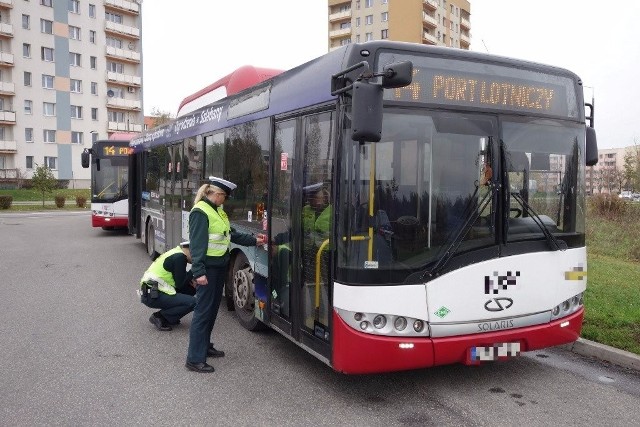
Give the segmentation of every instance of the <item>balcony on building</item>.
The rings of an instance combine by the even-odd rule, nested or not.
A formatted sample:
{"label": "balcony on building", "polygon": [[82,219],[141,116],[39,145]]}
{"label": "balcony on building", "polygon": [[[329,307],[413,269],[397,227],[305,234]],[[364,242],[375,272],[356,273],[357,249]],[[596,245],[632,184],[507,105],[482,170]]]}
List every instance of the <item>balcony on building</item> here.
{"label": "balcony on building", "polygon": [[329,22],[337,22],[345,20],[350,20],[352,15],[350,8],[349,10],[333,13],[329,15]]}
{"label": "balcony on building", "polygon": [[470,45],[470,39],[469,35],[464,33],[465,32],[461,32],[460,35],[460,41],[461,47],[466,47],[467,49]]}
{"label": "balcony on building", "polygon": [[0,140],[0,153],[7,154],[13,154],[17,153],[17,143],[16,141],[6,140]]}
{"label": "balcony on building", "polygon": [[115,122],[109,121],[107,125],[107,132],[142,132],[143,128],[141,124],[126,122],[128,123],[119,122]]}
{"label": "balcony on building", "polygon": [[105,8],[109,8],[117,10],[123,12],[131,14],[138,15],[140,11],[140,5],[136,2],[124,0],[104,0],[104,4]]}
{"label": "balcony on building", "polygon": [[0,67],[13,67],[14,65],[14,55],[10,53],[0,51]]}
{"label": "balcony on building", "polygon": [[11,82],[0,82],[0,95],[15,95],[15,84]]}
{"label": "balcony on building", "polygon": [[121,85],[123,86],[140,87],[142,80],[140,76],[131,75],[113,72],[109,71],[107,74],[107,82]]}
{"label": "balcony on building", "polygon": [[140,53],[132,50],[128,50],[117,48],[110,46],[106,46],[106,50],[105,54],[107,57],[128,62],[133,63],[140,63],[141,57]]}
{"label": "balcony on building", "polygon": [[140,39],[140,29],[136,27],[116,23],[109,21],[105,21],[105,32],[108,33],[126,37],[137,40]]}
{"label": "balcony on building", "polygon": [[461,16],[460,23],[461,28],[469,30],[471,29],[471,27],[469,19]]}
{"label": "balcony on building", "polygon": [[16,113],[13,111],[0,111],[0,124],[5,125],[14,125],[16,122]]}
{"label": "balcony on building", "polygon": [[0,9],[9,9],[13,8],[13,0],[0,0]]}
{"label": "balcony on building", "polygon": [[338,29],[329,31],[329,37],[333,39],[334,38],[342,38],[346,36],[351,34],[351,28],[342,28]]}
{"label": "balcony on building", "polygon": [[437,0],[423,0],[423,3],[425,7],[426,8],[432,11],[433,11],[437,10],[438,4]]}
{"label": "balcony on building", "polygon": [[13,25],[8,23],[0,22],[0,37],[8,38],[12,38],[14,35],[13,29]]}
{"label": "balcony on building", "polygon": [[427,32],[428,31],[423,31],[423,44],[436,45],[438,44],[438,42],[437,38],[433,35]]}
{"label": "balcony on building", "polygon": [[126,110],[139,111],[141,108],[141,100],[131,100],[122,98],[108,97],[106,102],[107,107],[115,109]]}
{"label": "balcony on building", "polygon": [[425,12],[423,12],[423,24],[428,27],[435,29],[437,28],[438,24],[438,22],[435,17],[430,15]]}

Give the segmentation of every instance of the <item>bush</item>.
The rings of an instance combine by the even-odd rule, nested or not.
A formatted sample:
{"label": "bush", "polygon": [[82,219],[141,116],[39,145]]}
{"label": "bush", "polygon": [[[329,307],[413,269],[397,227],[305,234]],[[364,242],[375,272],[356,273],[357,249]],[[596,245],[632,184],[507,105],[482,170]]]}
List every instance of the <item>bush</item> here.
{"label": "bush", "polygon": [[86,206],[86,202],[87,198],[83,196],[78,195],[77,197],[76,195],[76,205],[81,208],[83,208]]}
{"label": "bush", "polygon": [[614,194],[598,194],[590,198],[590,202],[595,213],[609,219],[617,219],[623,217],[627,210],[629,205],[625,200],[620,198]]}
{"label": "bush", "polygon": [[0,209],[9,209],[11,206],[13,199],[13,197],[9,195],[0,195]]}
{"label": "bush", "polygon": [[57,189],[67,189],[70,181],[67,179],[58,179],[55,187]]}
{"label": "bush", "polygon": [[58,208],[62,208],[64,207],[66,198],[64,196],[60,195],[56,195],[55,198],[55,204]]}

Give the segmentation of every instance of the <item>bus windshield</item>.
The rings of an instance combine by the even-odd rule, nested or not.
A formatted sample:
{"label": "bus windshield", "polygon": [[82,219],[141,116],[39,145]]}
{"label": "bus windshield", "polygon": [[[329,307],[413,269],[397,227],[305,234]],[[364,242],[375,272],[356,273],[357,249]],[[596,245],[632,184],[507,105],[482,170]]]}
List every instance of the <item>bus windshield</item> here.
{"label": "bus windshield", "polygon": [[[576,209],[582,209],[582,188],[577,188],[579,164],[577,145],[579,127],[558,121],[512,121],[499,125],[498,116],[412,109],[385,108],[381,141],[376,143],[352,141],[345,135],[340,170],[343,190],[339,195],[339,207],[336,230],[338,234],[337,280],[347,283],[379,284],[402,283],[415,272],[428,272],[450,256],[497,246],[497,229],[508,228],[508,240],[544,240],[549,233],[559,235],[584,231],[584,224],[576,224]],[[497,213],[502,199],[497,190],[506,185],[510,187],[508,203],[500,212],[510,211],[508,224]],[[506,174],[499,174],[503,163],[509,169]],[[541,218],[542,226],[532,219]]]}
{"label": "bus windshield", "polygon": [[99,165],[98,169],[98,163],[92,163],[92,187],[93,191],[92,198],[92,202],[114,202],[128,198],[128,156],[115,156],[113,157],[103,157],[98,159]]}

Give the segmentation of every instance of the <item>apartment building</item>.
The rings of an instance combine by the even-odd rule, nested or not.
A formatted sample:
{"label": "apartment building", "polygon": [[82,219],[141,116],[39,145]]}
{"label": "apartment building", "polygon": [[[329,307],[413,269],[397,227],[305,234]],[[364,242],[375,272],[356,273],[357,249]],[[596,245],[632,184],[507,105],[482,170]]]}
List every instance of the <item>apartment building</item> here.
{"label": "apartment building", "polygon": [[601,149],[598,150],[598,162],[595,166],[587,167],[586,174],[586,190],[587,194],[602,194],[619,193],[628,187],[624,174],[625,157],[630,154],[633,159],[637,159],[640,153],[640,149],[635,145],[621,148]]}
{"label": "apartment building", "polygon": [[38,165],[45,165],[51,169],[56,178],[72,180],[75,188],[89,187],[90,171],[81,167],[80,154],[86,148],[90,148],[93,140],[107,138],[114,132],[141,132],[143,128],[141,31],[141,1],[113,0],[0,0],[0,185],[10,183],[20,178],[29,178]]}
{"label": "apartment building", "polygon": [[346,44],[385,39],[459,48],[469,50],[471,41],[470,2],[465,0],[328,0],[328,46],[330,51]]}

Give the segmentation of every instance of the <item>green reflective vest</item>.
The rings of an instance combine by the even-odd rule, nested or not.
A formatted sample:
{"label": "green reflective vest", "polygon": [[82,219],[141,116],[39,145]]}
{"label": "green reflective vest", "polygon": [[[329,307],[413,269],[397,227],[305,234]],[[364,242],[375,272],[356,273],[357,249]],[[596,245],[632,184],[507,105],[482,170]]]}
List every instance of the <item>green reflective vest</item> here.
{"label": "green reflective vest", "polygon": [[158,290],[168,295],[176,295],[175,284],[172,272],[166,270],[163,266],[164,261],[169,257],[177,253],[183,253],[183,249],[179,246],[172,249],[159,256],[150,266],[144,274],[141,280],[141,285],[149,280],[155,280],[158,284]]}
{"label": "green reflective vest", "polygon": [[227,216],[223,209],[220,208],[216,209],[212,208],[210,205],[203,201],[198,201],[191,210],[198,208],[208,216],[208,246],[206,256],[213,257],[217,257],[224,256],[228,250],[231,240],[231,233],[230,224]]}

